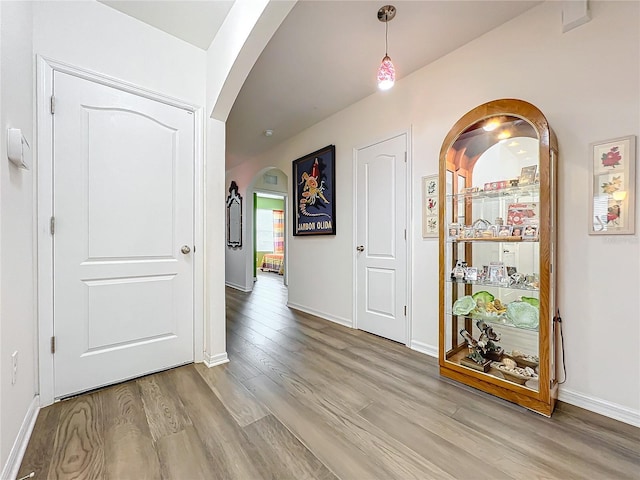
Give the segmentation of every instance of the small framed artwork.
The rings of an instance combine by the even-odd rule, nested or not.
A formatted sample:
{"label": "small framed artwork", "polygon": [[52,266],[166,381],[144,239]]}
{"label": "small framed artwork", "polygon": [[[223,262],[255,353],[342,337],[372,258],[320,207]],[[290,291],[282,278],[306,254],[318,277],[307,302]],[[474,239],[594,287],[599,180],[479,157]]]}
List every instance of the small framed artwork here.
{"label": "small framed artwork", "polygon": [[422,234],[423,238],[431,238],[438,237],[439,233],[439,226],[438,213],[439,215],[438,200],[439,187],[438,180],[438,174],[422,177],[422,205],[423,211]]}
{"label": "small framed artwork", "polygon": [[519,186],[528,185],[534,184],[536,179],[537,165],[527,166],[522,168],[521,173],[518,184]]}
{"label": "small framed artwork", "polygon": [[522,235],[523,227],[519,225],[514,225],[513,227],[512,225],[511,236],[516,237],[521,237]]}
{"label": "small framed artwork", "polygon": [[536,240],[538,237],[538,227],[534,225],[529,225],[525,227],[524,228],[522,232],[522,239],[525,240]]}
{"label": "small framed artwork", "polygon": [[465,239],[471,239],[475,238],[476,233],[476,229],[475,229],[472,227],[465,227],[463,230],[463,235]]}
{"label": "small framed artwork", "polygon": [[488,274],[488,279],[490,283],[501,283],[505,280],[506,276],[506,272],[504,264],[500,263],[493,264],[493,263],[489,265]]}
{"label": "small framed artwork", "polygon": [[510,225],[503,225],[501,226],[497,226],[497,236],[500,237],[508,237],[512,235],[512,228],[514,228]]}
{"label": "small framed artwork", "polygon": [[336,208],[335,199],[335,145],[330,145],[293,161],[293,202],[294,222],[293,235],[336,235],[335,212]]}
{"label": "small framed artwork", "polygon": [[635,234],[635,178],[636,136],[627,136],[590,144],[590,208],[589,235]]}
{"label": "small framed artwork", "polygon": [[477,281],[478,279],[478,268],[476,267],[467,267],[465,271],[465,280],[468,281]]}
{"label": "small framed artwork", "polygon": [[461,232],[461,229],[458,224],[449,224],[447,232],[447,240],[450,241],[457,241],[460,236]]}

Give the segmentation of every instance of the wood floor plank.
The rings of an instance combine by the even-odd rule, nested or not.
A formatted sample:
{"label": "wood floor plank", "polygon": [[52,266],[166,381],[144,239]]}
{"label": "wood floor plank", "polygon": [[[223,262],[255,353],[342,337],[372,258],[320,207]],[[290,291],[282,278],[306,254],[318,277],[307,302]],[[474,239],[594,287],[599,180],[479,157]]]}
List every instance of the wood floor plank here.
{"label": "wood floor plank", "polygon": [[165,436],[177,433],[192,424],[179,397],[172,387],[167,382],[167,372],[162,372],[155,375],[143,377],[135,380],[140,389],[145,413],[150,429],[152,437],[156,441]]}
{"label": "wood floor plank", "polygon": [[417,403],[396,402],[392,399],[388,402],[386,396],[381,396],[385,403],[381,404],[389,411],[401,416],[425,430],[449,443],[469,452],[482,452],[482,458],[499,470],[516,479],[538,478],[543,479],[554,479],[558,478],[553,469],[543,465],[521,453],[509,448],[509,443],[490,433],[482,432],[455,421],[451,417],[430,409],[428,404],[421,405]]}
{"label": "wood floor plank", "polygon": [[[309,386],[300,389],[301,379],[285,376],[280,377],[292,381],[275,384],[271,379],[264,377],[257,377],[246,382],[249,386],[259,392],[258,398],[264,401],[267,396],[271,401],[266,403],[272,408],[274,398],[279,395],[282,402],[285,398],[295,400],[299,403],[311,407],[316,416],[330,428],[341,433],[345,439],[355,445],[357,449],[371,459],[381,473],[389,478],[428,478],[441,479],[454,478],[438,467],[423,459],[417,458],[407,447],[357,415],[344,410],[332,399],[324,397]],[[327,458],[322,460],[333,469]],[[277,417],[286,424],[286,422],[275,413]],[[306,437],[299,437],[305,441]]]}
{"label": "wood floor plank", "polygon": [[249,453],[251,449],[250,443],[241,429],[230,416],[226,409],[209,388],[207,384],[191,365],[172,370],[168,374],[190,415],[194,426],[207,451],[211,453],[213,469],[209,478],[240,479],[259,479],[264,478],[256,467]]}
{"label": "wood floor plank", "polygon": [[308,338],[305,337],[310,337],[331,347],[337,349],[344,349],[350,346],[350,344],[334,336],[327,334],[320,330],[316,330],[302,325],[298,325],[295,327],[286,327],[280,331],[289,337],[300,341],[304,344]]}
{"label": "wood floor plank", "polygon": [[[475,412],[463,407],[458,410],[453,418],[476,431],[481,432],[486,435],[492,435],[508,445],[510,450],[519,452],[541,465],[547,466],[555,472],[559,478],[572,478],[579,479],[588,478],[637,479],[637,467],[633,472],[633,476],[628,476],[617,471],[613,463],[606,465],[586,455],[573,453],[566,446],[555,442],[547,436],[538,435],[535,430],[525,431],[504,423],[499,423],[491,417],[479,415]],[[497,424],[501,428],[496,428]]]}
{"label": "wood floor plank", "polygon": [[194,367],[211,389],[233,417],[240,427],[244,427],[268,415],[269,411],[260,404],[246,388],[232,376],[227,371],[226,365],[208,368],[202,364],[198,364]]}
{"label": "wood floor plank", "polygon": [[351,389],[340,389],[339,385],[332,383],[331,388],[327,387],[326,379],[316,375],[308,366],[289,362],[282,362],[277,359],[277,355],[266,352],[259,348],[239,353],[244,362],[249,362],[278,384],[285,385],[295,391],[311,392],[322,386],[322,391],[327,393],[326,398],[330,398],[332,402],[344,411],[358,411],[371,401]]}
{"label": "wood floor plank", "polygon": [[343,435],[327,427],[323,419],[318,416],[314,410],[304,405],[282,392],[280,388],[265,376],[251,378],[244,384],[273,412],[277,419],[281,422],[292,432],[332,471],[341,479],[371,479],[380,478],[380,472],[367,455],[358,449],[357,445],[345,439]]}
{"label": "wood floor plank", "polygon": [[265,477],[283,480],[337,480],[334,474],[319,460],[280,422],[271,414],[245,427],[245,431],[250,441],[255,447],[255,455],[260,458],[260,469],[264,472]]}
{"label": "wood floor plank", "polygon": [[52,441],[55,437],[63,404],[57,403],[41,409],[39,412],[33,431],[39,433],[36,435],[32,435],[24,455],[17,477],[22,478],[35,471],[36,478],[45,478],[49,470],[52,457],[54,442]]}
{"label": "wood floor plank", "polygon": [[105,461],[104,476],[105,480],[130,480],[147,479],[152,480],[160,478],[160,466],[145,413],[138,384],[134,382],[128,382],[105,389],[102,393],[102,401],[104,416],[104,453]]}
{"label": "wood floor plank", "polygon": [[161,471],[161,475],[154,478],[161,478],[165,480],[176,480],[180,479],[191,480],[207,480],[212,478],[213,466],[209,455],[203,445],[194,427],[191,424],[178,432],[164,436],[157,441],[157,448]]}
{"label": "wood floor plank", "polygon": [[[428,389],[418,384],[421,377],[411,372],[405,371],[399,376],[395,374],[395,365],[378,366],[359,356],[352,354],[347,350],[337,350],[325,348],[313,339],[309,339],[308,344],[328,362],[332,362],[346,368],[371,386],[397,392],[402,395],[428,402],[435,408],[446,413],[453,413],[457,408],[457,404],[451,401],[449,393],[456,388],[436,378],[430,378]],[[366,385],[363,389],[358,389],[363,393],[372,391]]]}
{"label": "wood floor plank", "polygon": [[51,465],[46,478],[51,480],[82,479],[104,479],[104,464],[102,396],[96,393],[81,396],[64,402],[60,415],[59,423],[54,442]]}
{"label": "wood floor plank", "polygon": [[227,366],[227,371],[232,375],[239,381],[242,382],[247,379],[252,378],[261,374],[261,372],[250,364],[242,362],[232,360],[233,355],[229,351],[228,354],[230,360]]}
{"label": "wood floor plank", "polygon": [[[621,478],[628,478],[632,473],[640,470],[640,442],[636,442],[631,449],[622,448],[609,442],[607,437],[602,434],[603,429],[589,429],[581,430],[574,428],[568,428],[565,424],[531,412],[518,415],[505,409],[492,409],[487,415],[499,423],[507,423],[510,427],[522,431],[533,429],[532,440],[537,440],[545,444],[547,449],[568,458],[586,458],[580,463],[591,464],[594,472],[598,472],[601,465],[608,464],[607,471],[603,471],[602,475],[611,475]],[[619,425],[619,431],[624,431],[623,425]]]}
{"label": "wood floor plank", "polygon": [[602,443],[622,452],[624,452],[630,456],[640,460],[640,428],[609,418],[563,402],[559,402],[553,415],[552,420],[558,424],[562,425],[570,432],[579,432],[589,437],[598,439]]}
{"label": "wood floor plank", "polygon": [[483,450],[479,449],[474,451],[467,450],[421,427],[408,419],[397,414],[390,408],[379,403],[374,403],[359,412],[361,416],[407,446],[417,454],[440,468],[455,478],[465,478],[510,479],[514,478],[501,471],[483,458]]}

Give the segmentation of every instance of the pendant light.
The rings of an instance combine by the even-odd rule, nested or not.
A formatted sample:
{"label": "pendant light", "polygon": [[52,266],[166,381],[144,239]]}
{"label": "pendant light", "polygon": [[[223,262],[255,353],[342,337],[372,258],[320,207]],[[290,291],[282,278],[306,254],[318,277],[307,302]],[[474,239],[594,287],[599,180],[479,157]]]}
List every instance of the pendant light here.
{"label": "pendant light", "polygon": [[388,22],[394,18],[396,13],[396,8],[391,5],[386,5],[379,9],[377,14],[378,20],[385,23],[385,54],[379,67],[377,73],[378,88],[381,90],[388,90],[395,84],[395,69],[390,57],[388,55]]}

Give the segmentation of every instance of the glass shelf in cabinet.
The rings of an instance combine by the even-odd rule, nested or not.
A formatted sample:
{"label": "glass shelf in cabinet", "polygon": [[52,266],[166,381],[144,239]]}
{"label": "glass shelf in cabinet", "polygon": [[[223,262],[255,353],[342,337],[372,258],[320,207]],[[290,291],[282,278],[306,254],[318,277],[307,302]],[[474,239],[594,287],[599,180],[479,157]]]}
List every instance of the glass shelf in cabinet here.
{"label": "glass shelf in cabinet", "polygon": [[511,197],[534,196],[539,195],[540,188],[540,184],[533,184],[531,185],[512,187],[496,190],[472,192],[462,192],[454,194],[447,194],[445,198],[454,200],[461,199],[465,199],[507,197]]}
{"label": "glass shelf in cabinet", "polygon": [[525,286],[515,285],[507,285],[495,283],[488,283],[477,281],[453,280],[449,277],[445,278],[445,280],[448,283],[463,285],[473,285],[483,287],[492,287],[508,289],[517,290],[522,290],[526,291],[535,292],[539,291],[539,288]]}
{"label": "glass shelf in cabinet", "polygon": [[538,333],[538,326],[534,327],[523,326],[521,325],[516,325],[503,316],[499,316],[493,317],[494,316],[464,315],[454,315],[451,311],[447,311],[446,314],[452,317],[460,317],[467,318],[474,321],[478,321],[481,320],[487,323],[526,331]]}
{"label": "glass shelf in cabinet", "polygon": [[534,243],[539,242],[539,238],[531,239],[524,239],[520,236],[511,236],[507,237],[488,237],[484,238],[480,237],[472,238],[468,238],[448,239],[446,243],[460,243],[483,242],[499,242],[510,243],[517,242],[530,243]]}

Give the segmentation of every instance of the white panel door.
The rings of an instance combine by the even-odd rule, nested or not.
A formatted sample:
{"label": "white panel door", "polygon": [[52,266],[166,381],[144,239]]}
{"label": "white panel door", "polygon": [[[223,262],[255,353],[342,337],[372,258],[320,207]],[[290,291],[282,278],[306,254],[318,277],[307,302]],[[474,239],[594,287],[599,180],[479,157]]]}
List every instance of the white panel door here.
{"label": "white panel door", "polygon": [[113,88],[56,71],[53,80],[56,108],[53,121],[54,164],[53,199],[55,220],[54,249],[54,331],[56,342],[54,361],[54,396],[58,398],[193,361],[194,355],[193,305],[194,173],[194,119],[190,112]]}
{"label": "white panel door", "polygon": [[358,328],[402,343],[407,342],[407,327],[405,308],[407,295],[406,262],[407,257],[406,236],[406,134],[388,140],[357,151],[357,236],[356,240],[357,270],[356,314]]}

